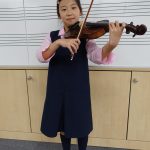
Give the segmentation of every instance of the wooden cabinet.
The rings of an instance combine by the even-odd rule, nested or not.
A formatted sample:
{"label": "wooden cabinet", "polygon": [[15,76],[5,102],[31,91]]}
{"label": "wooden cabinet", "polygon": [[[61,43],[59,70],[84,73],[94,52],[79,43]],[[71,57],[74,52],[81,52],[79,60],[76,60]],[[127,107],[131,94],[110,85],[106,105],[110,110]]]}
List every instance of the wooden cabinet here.
{"label": "wooden cabinet", "polygon": [[132,76],[131,93],[130,107],[129,116],[129,121],[128,138],[130,140],[135,140],[146,141],[150,141],[150,72],[133,72]]}
{"label": "wooden cabinet", "polygon": [[93,118],[94,129],[90,136],[91,137],[103,138],[120,139],[126,139],[127,126],[128,114],[129,94],[130,88],[130,83],[131,73],[129,72],[122,72],[116,71],[118,72],[112,71],[90,71],[90,75],[91,93],[92,106]]}
{"label": "wooden cabinet", "polygon": [[47,78],[47,70],[27,70],[27,79],[28,87],[29,101],[30,109],[31,125],[32,132],[39,133],[40,133],[41,118],[42,116],[44,103],[45,101],[46,88]]}
{"label": "wooden cabinet", "polygon": [[29,107],[28,100],[27,92],[26,75],[25,70],[0,70],[0,130],[7,131],[26,132],[31,132],[30,125]]}
{"label": "wooden cabinet", "polygon": [[[97,146],[125,148],[132,149],[150,149],[150,103],[150,72],[143,72],[121,71],[94,71],[90,71],[91,102],[92,106],[93,126],[93,130],[89,136],[89,145]],[[46,70],[0,70],[0,134],[0,138],[9,138],[30,140],[47,141],[54,142],[58,143],[60,140],[59,136],[55,138],[48,138],[40,133],[41,120],[46,93],[47,73],[49,72]],[[78,144],[75,141],[74,144]]]}
{"label": "wooden cabinet", "polygon": [[[126,137],[127,126],[128,112],[129,94],[131,73],[130,72],[126,72],[94,71],[90,71],[91,96],[92,103],[92,107],[93,119],[94,129],[90,135],[90,137],[108,138],[125,139]],[[28,89],[30,109],[31,122],[31,126],[32,132],[40,133],[41,116],[42,116],[43,107],[45,99],[46,89],[47,74],[47,70],[27,70],[27,77]]]}

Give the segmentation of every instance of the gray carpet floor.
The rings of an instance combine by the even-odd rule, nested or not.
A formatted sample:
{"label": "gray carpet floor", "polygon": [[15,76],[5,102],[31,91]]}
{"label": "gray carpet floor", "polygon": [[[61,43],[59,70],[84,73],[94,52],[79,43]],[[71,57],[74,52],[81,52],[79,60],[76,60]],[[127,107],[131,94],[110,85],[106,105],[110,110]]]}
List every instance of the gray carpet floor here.
{"label": "gray carpet floor", "polygon": [[[62,150],[62,148],[61,144],[54,143],[42,142],[29,141],[19,140],[12,140],[4,139],[0,139],[0,150]],[[88,145],[87,150],[127,150],[125,149],[109,148],[101,147],[89,146]],[[76,144],[72,144],[71,146],[71,150],[78,150],[78,146]]]}

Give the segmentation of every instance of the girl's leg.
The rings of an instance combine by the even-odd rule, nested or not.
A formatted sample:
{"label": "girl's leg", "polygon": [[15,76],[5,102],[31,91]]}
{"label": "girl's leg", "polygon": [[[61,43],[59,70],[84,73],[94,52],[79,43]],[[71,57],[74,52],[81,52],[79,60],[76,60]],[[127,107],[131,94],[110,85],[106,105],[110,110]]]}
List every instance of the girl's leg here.
{"label": "girl's leg", "polygon": [[88,141],[88,134],[87,136],[79,138],[78,139],[78,146],[79,150],[86,150],[87,145]]}
{"label": "girl's leg", "polygon": [[60,137],[62,144],[63,150],[70,150],[71,144],[71,138],[67,138],[65,137],[65,133],[64,132],[60,132]]}

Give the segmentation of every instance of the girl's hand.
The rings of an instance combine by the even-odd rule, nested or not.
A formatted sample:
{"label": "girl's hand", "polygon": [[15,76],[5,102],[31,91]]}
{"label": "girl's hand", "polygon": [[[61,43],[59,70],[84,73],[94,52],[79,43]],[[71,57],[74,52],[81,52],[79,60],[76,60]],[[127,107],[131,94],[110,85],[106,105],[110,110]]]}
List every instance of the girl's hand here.
{"label": "girl's hand", "polygon": [[60,39],[57,41],[59,45],[60,46],[68,48],[72,55],[74,55],[74,53],[77,53],[78,48],[79,50],[80,40],[78,39]]}
{"label": "girl's hand", "polygon": [[110,33],[109,37],[109,41],[110,47],[111,45],[114,49],[118,44],[119,42],[123,32],[124,26],[125,28],[125,23],[121,23],[123,24],[120,26],[118,21],[115,21],[115,23],[111,23],[113,22],[109,23],[109,33]]}

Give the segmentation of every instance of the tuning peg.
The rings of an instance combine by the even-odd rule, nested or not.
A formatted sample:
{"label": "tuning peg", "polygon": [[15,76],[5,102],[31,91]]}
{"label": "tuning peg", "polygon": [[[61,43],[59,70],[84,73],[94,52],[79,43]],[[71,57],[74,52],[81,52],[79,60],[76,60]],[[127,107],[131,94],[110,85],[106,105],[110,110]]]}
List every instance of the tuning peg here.
{"label": "tuning peg", "polygon": [[134,33],[133,37],[134,37],[138,34]]}

